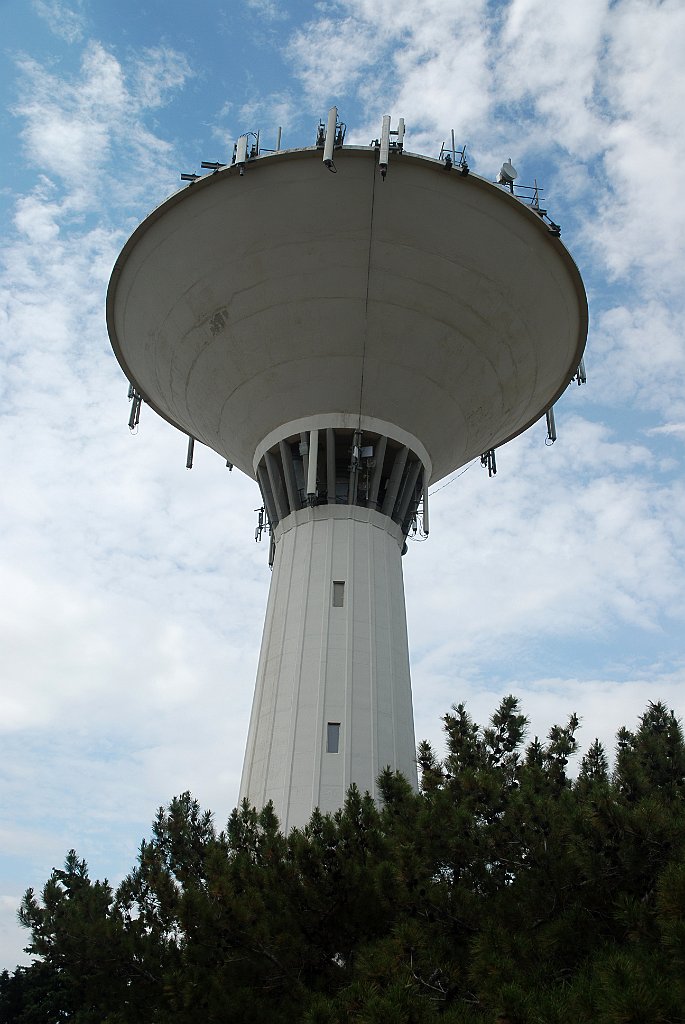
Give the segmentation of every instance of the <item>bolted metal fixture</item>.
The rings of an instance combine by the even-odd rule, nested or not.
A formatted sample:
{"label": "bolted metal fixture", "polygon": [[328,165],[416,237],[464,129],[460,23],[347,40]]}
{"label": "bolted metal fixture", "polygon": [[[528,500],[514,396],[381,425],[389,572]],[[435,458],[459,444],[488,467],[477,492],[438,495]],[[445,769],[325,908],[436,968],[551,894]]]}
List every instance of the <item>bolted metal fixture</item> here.
{"label": "bolted metal fixture", "polygon": [[495,454],[495,449],[494,448],[483,453],[480,457],[481,466],[487,467],[489,478],[497,474],[497,470]]}
{"label": "bolted metal fixture", "polygon": [[134,432],[138,427],[142,402],[142,396],[138,393],[133,384],[129,384],[128,393],[128,398],[131,403],[131,408],[128,423],[130,431]]}

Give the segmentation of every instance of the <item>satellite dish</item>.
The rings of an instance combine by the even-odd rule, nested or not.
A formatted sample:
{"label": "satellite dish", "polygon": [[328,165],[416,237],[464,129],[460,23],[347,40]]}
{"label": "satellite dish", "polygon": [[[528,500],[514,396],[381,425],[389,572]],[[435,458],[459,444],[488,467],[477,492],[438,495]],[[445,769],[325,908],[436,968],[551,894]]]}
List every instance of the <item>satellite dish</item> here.
{"label": "satellite dish", "polygon": [[511,158],[508,161],[504,162],[499,173],[498,180],[504,184],[512,184],[517,179],[518,175],[516,170],[511,162]]}

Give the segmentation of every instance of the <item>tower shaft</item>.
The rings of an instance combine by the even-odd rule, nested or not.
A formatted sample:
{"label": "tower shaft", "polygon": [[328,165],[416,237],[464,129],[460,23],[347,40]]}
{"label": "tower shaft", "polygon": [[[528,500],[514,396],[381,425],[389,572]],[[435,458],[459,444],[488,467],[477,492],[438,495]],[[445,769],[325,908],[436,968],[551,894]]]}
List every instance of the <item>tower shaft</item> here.
{"label": "tower shaft", "polygon": [[256,451],[254,465],[274,543],[273,570],[240,794],[258,808],[272,800],[283,829],[304,826],[315,807],[332,812],[341,806],[351,783],[376,796],[378,775],[386,766],[399,771],[416,787],[417,777],[405,606],[401,558],[407,534],[421,500],[428,457],[418,440],[394,425],[359,417],[321,414],[304,423],[290,423],[268,436]]}
{"label": "tower shaft", "polygon": [[326,504],[289,515],[277,542],[240,795],[259,807],[272,800],[283,829],[305,825],[315,806],[330,812],[339,808],[352,781],[375,796],[377,775],[388,765],[401,772],[416,786],[417,776],[401,552],[404,537],[394,522],[379,512],[353,505]]}

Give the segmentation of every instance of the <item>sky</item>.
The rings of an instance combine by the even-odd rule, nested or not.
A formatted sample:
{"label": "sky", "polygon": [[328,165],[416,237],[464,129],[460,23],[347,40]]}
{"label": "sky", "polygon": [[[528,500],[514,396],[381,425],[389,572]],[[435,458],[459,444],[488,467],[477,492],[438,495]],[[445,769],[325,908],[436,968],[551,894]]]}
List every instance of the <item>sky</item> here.
{"label": "sky", "polygon": [[634,727],[649,701],[662,700],[683,716],[685,513],[682,460],[685,437],[685,214],[681,178],[685,160],[685,7],[680,0],[581,0],[564,5],[535,0],[349,0],[308,4],[286,0],[180,3],[175,0],[0,0],[0,153],[0,466],[0,968],[28,961],[15,911],[27,886],[38,889],[74,846],[93,876],[117,883],[131,867],[158,807],[187,789],[223,824],[236,804],[269,580],[268,542],[254,543],[258,486],[199,445],[192,471],[185,470],[186,438],[144,406],[137,435],[128,432],[127,383],[111,351],[105,325],[105,293],[114,260],[137,224],[205,160],[228,162],[239,134],[260,129],[263,146],[273,146],[280,126],[284,148],[314,144],[317,123],[336,102],[350,142],[365,145],[379,135],[383,114],[406,118],[405,149],[436,158],[452,129],[474,172],[492,180],[509,157],[523,182],[543,185],[546,205],[584,277],[590,307],[586,387],[571,386],[556,405],[558,441],[546,447],[544,421],[499,450],[495,478],[475,463],[433,487],[430,539],[411,544],[403,561],[417,736],[443,749],[440,716],[461,700],[482,724],[508,692],[520,696],[533,738],[578,712],[583,749],[598,735],[611,754],[619,726]]}

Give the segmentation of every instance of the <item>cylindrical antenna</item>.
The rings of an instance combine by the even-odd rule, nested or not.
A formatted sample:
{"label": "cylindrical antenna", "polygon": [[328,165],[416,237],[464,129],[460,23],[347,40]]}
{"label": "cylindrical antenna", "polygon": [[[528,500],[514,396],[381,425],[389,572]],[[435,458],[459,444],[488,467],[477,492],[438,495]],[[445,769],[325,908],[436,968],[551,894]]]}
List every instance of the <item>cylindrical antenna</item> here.
{"label": "cylindrical antenna", "polygon": [[282,128],[283,127],[279,126],[277,134],[276,149],[276,151],[279,151],[281,146]]}
{"label": "cylindrical antenna", "polygon": [[422,515],[423,531],[426,536],[428,536],[430,527],[429,520],[429,510],[428,499],[429,495],[428,490],[428,472],[424,466],[423,477],[423,511]]}
{"label": "cylindrical antenna", "polygon": [[587,378],[584,360],[582,357],[578,365],[577,376],[577,380],[579,385],[587,383]]}
{"label": "cylindrical antenna", "polygon": [[192,469],[193,465],[195,439],[191,436],[189,436],[188,441],[187,453],[186,466],[187,469]]}
{"label": "cylindrical antenna", "polygon": [[546,413],[547,435],[547,440],[551,445],[556,441],[557,435],[553,407],[550,407]]}
{"label": "cylindrical antenna", "polygon": [[379,156],[379,165],[383,179],[387,171],[389,157],[390,135],[390,115],[383,115]]}
{"label": "cylindrical antenna", "polygon": [[318,451],[318,429],[313,429],[310,431],[309,446],[309,455],[307,477],[307,497],[310,504],[315,500],[317,491],[317,473]]}
{"label": "cylindrical antenna", "polygon": [[131,431],[135,430],[139,423],[142,400],[141,396],[134,390],[132,400],[131,410],[128,423],[129,428]]}
{"label": "cylindrical antenna", "polygon": [[334,106],[329,109],[328,115],[324,148],[323,159],[323,163],[330,169],[333,164],[333,154],[336,135],[337,117],[338,113],[337,106]]}
{"label": "cylindrical antenna", "polygon": [[244,167],[247,159],[248,135],[244,134],[239,137],[236,144],[235,160],[234,161],[237,166],[241,169]]}

